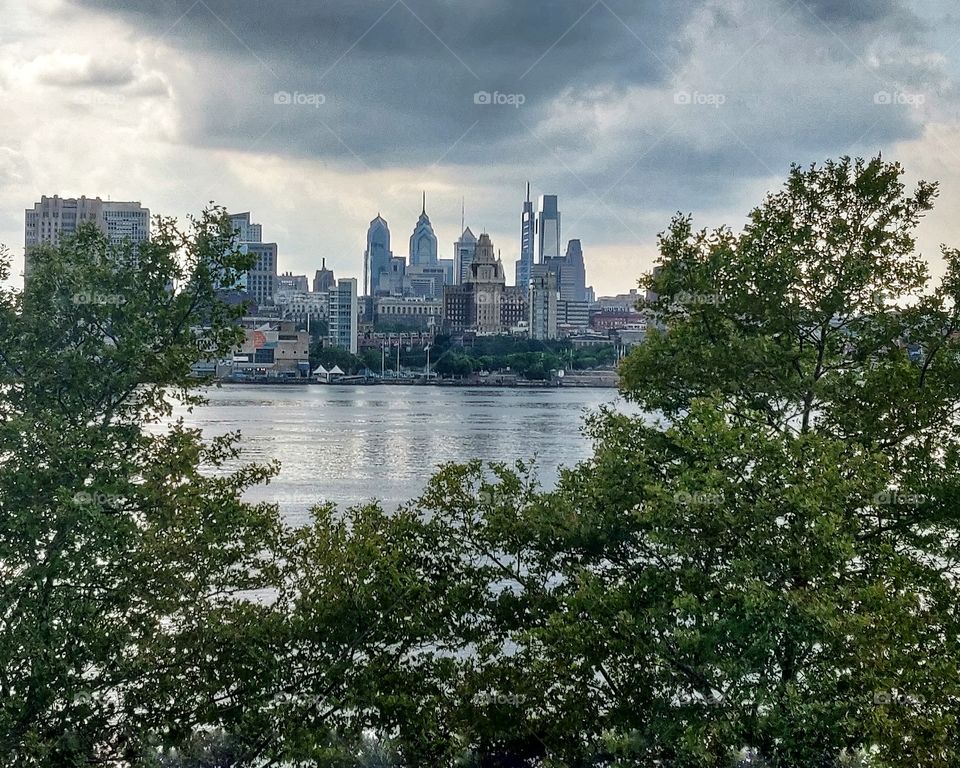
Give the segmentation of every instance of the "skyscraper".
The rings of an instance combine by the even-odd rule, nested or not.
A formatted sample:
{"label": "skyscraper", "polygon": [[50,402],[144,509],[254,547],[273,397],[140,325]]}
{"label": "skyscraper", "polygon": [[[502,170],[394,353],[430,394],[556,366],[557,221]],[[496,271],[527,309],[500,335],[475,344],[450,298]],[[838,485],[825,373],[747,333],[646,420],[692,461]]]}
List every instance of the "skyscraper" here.
{"label": "skyscraper", "polygon": [[516,272],[515,276],[516,286],[520,288],[525,295],[528,291],[531,274],[531,268],[534,262],[535,253],[536,219],[532,202],[530,198],[530,185],[528,181],[526,199],[523,205],[521,217],[521,241],[520,258],[516,263]]}
{"label": "skyscraper", "polygon": [[425,192],[423,198],[422,212],[411,236],[409,246],[409,266],[436,266],[438,259],[438,241],[429,218],[425,211]]}
{"label": "skyscraper", "polygon": [[472,232],[469,227],[465,227],[461,236],[454,244],[454,284],[462,284],[465,280],[470,270],[470,266],[473,262],[477,242],[477,238]]}
{"label": "skyscraper", "polygon": [[561,268],[559,288],[561,299],[565,301],[583,302],[587,300],[585,266],[580,239],[573,239],[568,242],[566,253]]}
{"label": "skyscraper", "polygon": [[380,289],[380,275],[389,271],[392,254],[390,240],[390,232],[387,222],[378,213],[377,217],[370,222],[367,235],[367,244],[364,256],[364,296],[374,296]]}
{"label": "skyscraper", "polygon": [[134,244],[148,240],[150,235],[150,211],[138,202],[103,201],[99,198],[62,198],[55,195],[51,197],[45,196],[30,209],[25,209],[25,256],[24,275],[26,280],[31,269],[30,250],[43,243],[57,245],[63,237],[73,235],[79,226],[90,221],[107,235],[112,244],[119,244],[127,239]]}
{"label": "skyscraper", "polygon": [[538,242],[538,262],[540,263],[549,258],[557,258],[561,256],[560,250],[561,236],[560,213],[558,209],[558,199],[556,195],[544,195],[539,198],[536,227]]}

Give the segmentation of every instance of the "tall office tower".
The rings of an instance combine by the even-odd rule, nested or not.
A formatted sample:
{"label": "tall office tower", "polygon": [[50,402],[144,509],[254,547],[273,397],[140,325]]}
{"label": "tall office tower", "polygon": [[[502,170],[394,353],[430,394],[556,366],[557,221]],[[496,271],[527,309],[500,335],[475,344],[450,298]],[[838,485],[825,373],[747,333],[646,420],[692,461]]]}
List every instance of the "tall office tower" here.
{"label": "tall office tower", "polygon": [[351,352],[356,355],[358,348],[358,318],[359,310],[357,282],[356,278],[340,278],[334,286],[330,288],[328,310],[328,340],[331,345]]}
{"label": "tall office tower", "polygon": [[561,229],[559,209],[557,195],[542,195],[539,200],[536,226],[538,241],[538,262],[542,263],[547,258],[560,258]]}
{"label": "tall office tower", "polygon": [[425,211],[425,194],[424,192],[422,211],[409,242],[409,266],[436,266],[438,259],[438,241],[429,218]]}
{"label": "tall office tower", "polygon": [[257,306],[273,304],[278,280],[278,247],[276,243],[262,243],[262,225],[251,222],[249,211],[228,216],[235,235],[237,248],[240,252],[252,254],[257,258],[253,267],[247,271],[237,287],[246,292]]}
{"label": "tall office tower", "polygon": [[530,279],[528,298],[529,329],[530,339],[541,340],[556,339],[558,322],[558,296],[556,274],[548,270],[544,270]]}
{"label": "tall office tower", "polygon": [[516,286],[520,288],[524,294],[528,291],[531,274],[531,268],[534,262],[535,253],[536,219],[532,202],[530,198],[530,185],[528,181],[526,199],[523,205],[521,217],[521,241],[520,258],[516,263],[516,272],[515,276]]}
{"label": "tall office tower", "polygon": [[380,278],[381,274],[389,271],[390,260],[392,256],[389,226],[379,213],[371,222],[367,234],[367,243],[364,255],[364,283],[363,290],[365,296],[375,296],[380,289]]}
{"label": "tall office tower", "polygon": [[63,198],[56,195],[51,197],[45,196],[30,209],[25,209],[25,254],[24,277],[28,278],[31,267],[30,251],[39,244],[58,245],[62,238],[74,234],[81,223],[92,222],[109,237],[111,244],[119,244],[126,240],[136,244],[150,239],[150,211],[138,202],[103,201],[99,198]]}
{"label": "tall office tower", "polygon": [[321,269],[316,271],[312,289],[314,293],[323,293],[328,292],[330,288],[334,285],[334,274],[332,270],[326,268],[325,261],[325,257],[322,261],[322,265]]}
{"label": "tall office tower", "polygon": [[454,284],[462,284],[469,273],[470,267],[473,261],[477,243],[477,238],[472,232],[469,227],[465,227],[461,236],[454,244]]}
{"label": "tall office tower", "polygon": [[587,301],[585,267],[580,239],[569,240],[561,268],[559,288],[561,300],[579,302]]}

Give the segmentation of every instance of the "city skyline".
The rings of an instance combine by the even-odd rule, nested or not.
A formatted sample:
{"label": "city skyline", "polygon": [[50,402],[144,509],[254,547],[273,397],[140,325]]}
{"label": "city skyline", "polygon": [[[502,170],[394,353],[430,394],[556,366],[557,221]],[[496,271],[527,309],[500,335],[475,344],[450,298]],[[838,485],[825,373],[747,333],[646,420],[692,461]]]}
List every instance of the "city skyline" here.
{"label": "city skyline", "polygon": [[[202,3],[165,2],[133,10],[111,0],[51,0],[45,4],[6,8],[0,54],[0,94],[8,108],[0,139],[0,239],[13,253],[15,276],[22,270],[22,209],[45,193],[141,201],[154,212],[183,218],[213,200],[230,210],[255,210],[285,251],[284,267],[307,273],[324,259],[336,272],[356,274],[357,237],[378,208],[406,221],[425,189],[442,254],[457,237],[464,196],[473,232],[488,230],[510,268],[520,256],[515,212],[528,180],[564,200],[564,229],[589,249],[591,280],[601,294],[624,290],[654,263],[656,236],[676,210],[693,213],[697,226],[743,225],[744,213],[785,177],[791,161],[804,164],[847,153],[900,159],[912,175],[942,181],[941,203],[920,228],[920,247],[938,272],[937,249],[960,214],[960,173],[955,18],[945,1],[912,10],[897,4],[745,2],[713,7],[689,2],[667,9],[607,0],[542,9],[532,1],[513,17],[505,5],[451,7],[434,2],[289,5],[284,13],[212,0]],[[235,87],[217,89],[228,72]],[[578,56],[584,50],[605,51],[603,56]],[[785,59],[805,66],[783,68]]]}

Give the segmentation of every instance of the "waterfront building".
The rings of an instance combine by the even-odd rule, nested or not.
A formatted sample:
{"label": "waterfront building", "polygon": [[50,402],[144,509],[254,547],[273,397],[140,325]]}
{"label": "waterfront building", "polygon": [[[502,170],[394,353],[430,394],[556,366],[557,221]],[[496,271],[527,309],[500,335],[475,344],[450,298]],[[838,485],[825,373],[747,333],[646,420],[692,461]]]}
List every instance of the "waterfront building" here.
{"label": "waterfront building", "polygon": [[558,207],[558,199],[556,195],[544,195],[539,198],[536,226],[536,233],[538,240],[538,263],[543,263],[547,258],[560,258],[561,228],[560,213]]}
{"label": "waterfront building", "polygon": [[477,242],[477,238],[472,232],[469,227],[465,227],[461,236],[454,244],[454,279],[450,284],[461,284],[465,281],[474,257]]}
{"label": "waterfront building", "polygon": [[233,371],[262,376],[295,376],[304,377],[309,375],[309,358],[310,334],[305,331],[298,331],[294,322],[255,316],[243,318],[241,322],[245,333],[244,341],[233,353]]}
{"label": "waterfront building", "polygon": [[386,221],[379,214],[370,223],[367,234],[367,243],[364,255],[364,276],[363,295],[368,296],[375,296],[380,290],[380,278],[383,273],[388,271],[392,256],[389,227]]}
{"label": "waterfront building", "polygon": [[515,266],[515,283],[525,294],[528,289],[531,277],[531,270],[534,263],[536,234],[536,216],[534,210],[533,203],[530,198],[530,185],[528,181],[527,186],[526,200],[523,204],[521,215],[521,238],[520,257]]}
{"label": "waterfront building", "polygon": [[438,261],[438,241],[429,218],[425,210],[425,194],[424,192],[422,211],[410,239],[409,246],[409,266],[436,266]]}
{"label": "waterfront building", "polygon": [[335,286],[329,290],[328,317],[328,340],[331,345],[344,349],[356,354],[357,348],[359,306],[358,301],[357,282],[356,278],[339,278]]}
{"label": "waterfront building", "polygon": [[529,308],[529,333],[531,339],[542,340],[556,339],[558,322],[557,309],[557,289],[555,273],[547,271],[530,278],[527,297]]}
{"label": "waterfront building", "polygon": [[28,278],[31,267],[30,251],[41,244],[58,245],[62,238],[75,234],[79,226],[90,221],[107,236],[112,244],[117,245],[125,241],[135,244],[148,240],[150,236],[150,211],[138,202],[104,201],[98,197],[63,198],[55,196],[44,196],[31,208],[25,209],[25,252],[24,279]]}

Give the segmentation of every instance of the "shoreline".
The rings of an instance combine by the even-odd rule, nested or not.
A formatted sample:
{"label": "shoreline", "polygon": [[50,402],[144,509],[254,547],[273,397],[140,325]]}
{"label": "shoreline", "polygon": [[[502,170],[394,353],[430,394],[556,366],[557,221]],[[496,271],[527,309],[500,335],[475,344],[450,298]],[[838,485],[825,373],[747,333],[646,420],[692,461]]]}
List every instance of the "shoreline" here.
{"label": "shoreline", "polygon": [[498,382],[437,380],[367,380],[350,377],[349,380],[328,382],[305,379],[262,379],[248,380],[226,379],[212,380],[210,384],[221,384],[227,386],[329,386],[333,387],[354,386],[395,386],[418,387],[440,387],[486,389],[581,389],[585,388],[602,389],[618,389],[618,382],[615,376],[612,380],[599,377],[583,381],[573,381],[565,379],[562,383],[551,381]]}

